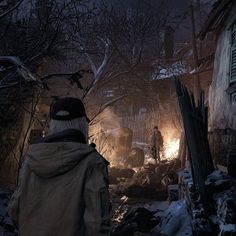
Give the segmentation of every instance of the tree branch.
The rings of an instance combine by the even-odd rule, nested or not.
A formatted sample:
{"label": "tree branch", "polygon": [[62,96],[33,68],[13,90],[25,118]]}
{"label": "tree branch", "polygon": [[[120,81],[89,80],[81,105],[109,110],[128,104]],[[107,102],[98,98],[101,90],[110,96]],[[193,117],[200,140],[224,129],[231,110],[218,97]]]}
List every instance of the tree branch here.
{"label": "tree branch", "polygon": [[83,95],[83,99],[91,93],[100,79],[102,78],[102,74],[103,75],[109,60],[109,48],[110,44],[102,39],[102,40],[105,44],[105,51],[103,60],[101,64],[98,69],[96,67],[89,54],[85,53],[86,56],[90,64],[92,70],[94,74],[94,79],[91,83],[87,88],[84,94]]}
{"label": "tree branch", "polygon": [[124,98],[126,95],[122,95],[118,97],[110,101],[109,101],[101,106],[99,110],[93,117],[90,122],[90,124],[91,126],[94,122],[97,116],[101,114],[105,109],[118,101]]}
{"label": "tree branch", "polygon": [[0,15],[0,19],[4,17],[9,14],[17,8],[22,4],[24,0],[20,0],[20,1],[16,3],[13,7],[9,9]]}

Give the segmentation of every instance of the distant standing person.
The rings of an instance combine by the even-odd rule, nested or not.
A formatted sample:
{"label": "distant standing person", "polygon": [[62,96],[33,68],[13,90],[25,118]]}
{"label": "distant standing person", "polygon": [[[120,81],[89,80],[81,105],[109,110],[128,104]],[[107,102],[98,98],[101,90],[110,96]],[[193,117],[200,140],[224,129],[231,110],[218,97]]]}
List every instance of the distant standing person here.
{"label": "distant standing person", "polygon": [[151,150],[153,159],[155,159],[156,163],[161,161],[160,158],[160,152],[163,148],[163,138],[161,133],[158,128],[158,126],[155,126],[153,130],[152,139],[152,148]]}
{"label": "distant standing person", "polygon": [[19,235],[26,236],[109,236],[111,231],[110,222],[110,205],[108,187],[108,174],[107,167],[108,163],[96,150],[96,149],[88,144],[88,121],[82,101],[75,98],[68,97],[60,99],[53,104],[51,111],[51,120],[49,132],[50,134],[38,142],[30,145],[28,153],[23,165],[20,175],[19,186],[13,195],[9,204],[9,212],[12,219],[15,224],[19,229]]}

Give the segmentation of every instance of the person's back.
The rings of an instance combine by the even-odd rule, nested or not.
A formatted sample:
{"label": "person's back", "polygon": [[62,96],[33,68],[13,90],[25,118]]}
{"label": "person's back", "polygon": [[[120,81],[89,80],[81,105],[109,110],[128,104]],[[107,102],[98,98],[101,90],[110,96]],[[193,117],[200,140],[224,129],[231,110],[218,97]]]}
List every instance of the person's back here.
{"label": "person's back", "polygon": [[110,235],[110,208],[109,201],[107,168],[108,162],[92,147],[87,144],[84,133],[74,129],[67,129],[48,136],[40,142],[31,145],[21,173],[19,186],[13,196],[9,205],[9,212],[16,225],[19,225],[19,232],[21,236],[59,236]]}

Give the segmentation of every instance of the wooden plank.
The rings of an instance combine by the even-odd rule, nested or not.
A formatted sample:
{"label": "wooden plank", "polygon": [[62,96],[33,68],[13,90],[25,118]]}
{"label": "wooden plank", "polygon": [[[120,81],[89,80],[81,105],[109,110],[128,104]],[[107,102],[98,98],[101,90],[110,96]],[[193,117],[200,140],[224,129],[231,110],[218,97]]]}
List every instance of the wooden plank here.
{"label": "wooden plank", "polygon": [[213,161],[212,160],[208,141],[207,136],[207,128],[206,110],[204,104],[204,94],[202,91],[199,97],[198,106],[196,106],[194,98],[192,93],[189,93],[186,87],[182,85],[178,79],[175,79],[175,83],[176,91],[178,97],[179,105],[183,121],[186,139],[190,156],[190,161],[193,179],[198,189],[203,203],[205,208],[209,207],[208,206],[207,201],[207,197],[205,189],[205,182],[207,175],[211,173],[214,169]]}

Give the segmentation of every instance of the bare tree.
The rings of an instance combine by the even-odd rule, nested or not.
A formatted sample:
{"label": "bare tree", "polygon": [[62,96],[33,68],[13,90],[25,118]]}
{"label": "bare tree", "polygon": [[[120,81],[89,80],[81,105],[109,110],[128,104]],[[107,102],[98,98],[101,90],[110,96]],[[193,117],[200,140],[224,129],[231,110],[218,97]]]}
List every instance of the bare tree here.
{"label": "bare tree", "polygon": [[[57,59],[63,59],[70,49],[68,46],[68,37],[64,23],[65,19],[70,18],[70,9],[75,3],[80,4],[82,0],[49,1],[39,0],[31,1],[27,6],[28,8],[26,12],[19,6],[24,1],[0,1],[0,35],[1,39],[0,52],[0,93],[1,97],[0,101],[1,113],[0,120],[1,124],[0,128],[1,132],[0,139],[2,144],[1,149],[2,156],[0,161],[4,162],[11,151],[19,166],[24,155],[25,148],[28,144],[28,136],[37,117],[36,116],[36,106],[39,100],[39,96],[42,86],[38,87],[42,82],[36,72],[41,62],[50,58]],[[29,113],[30,118],[28,126],[25,128],[22,122],[25,118],[24,113]],[[69,76],[73,76],[72,72]],[[18,61],[17,57],[21,58]],[[16,149],[18,146],[20,150]],[[3,140],[9,140],[8,142]]]}
{"label": "bare tree", "polygon": [[7,16],[18,8],[24,1],[25,0],[9,0],[11,1],[7,0],[1,0],[0,3],[0,19],[5,17]]}
{"label": "bare tree", "polygon": [[157,12],[147,6],[145,10],[141,5],[135,8],[128,8],[124,6],[114,6],[104,1],[104,2],[93,9],[93,17],[86,18],[87,26],[80,28],[81,20],[77,18],[77,22],[70,22],[70,34],[75,46],[78,45],[77,50],[80,53],[84,55],[93,73],[93,78],[91,82],[84,91],[83,98],[85,98],[93,92],[97,90],[101,91],[101,89],[104,85],[121,79],[128,76],[138,77],[142,65],[144,67],[151,64],[158,54],[160,49],[158,46],[159,36],[160,29],[166,25],[168,21],[162,18],[162,8]]}

